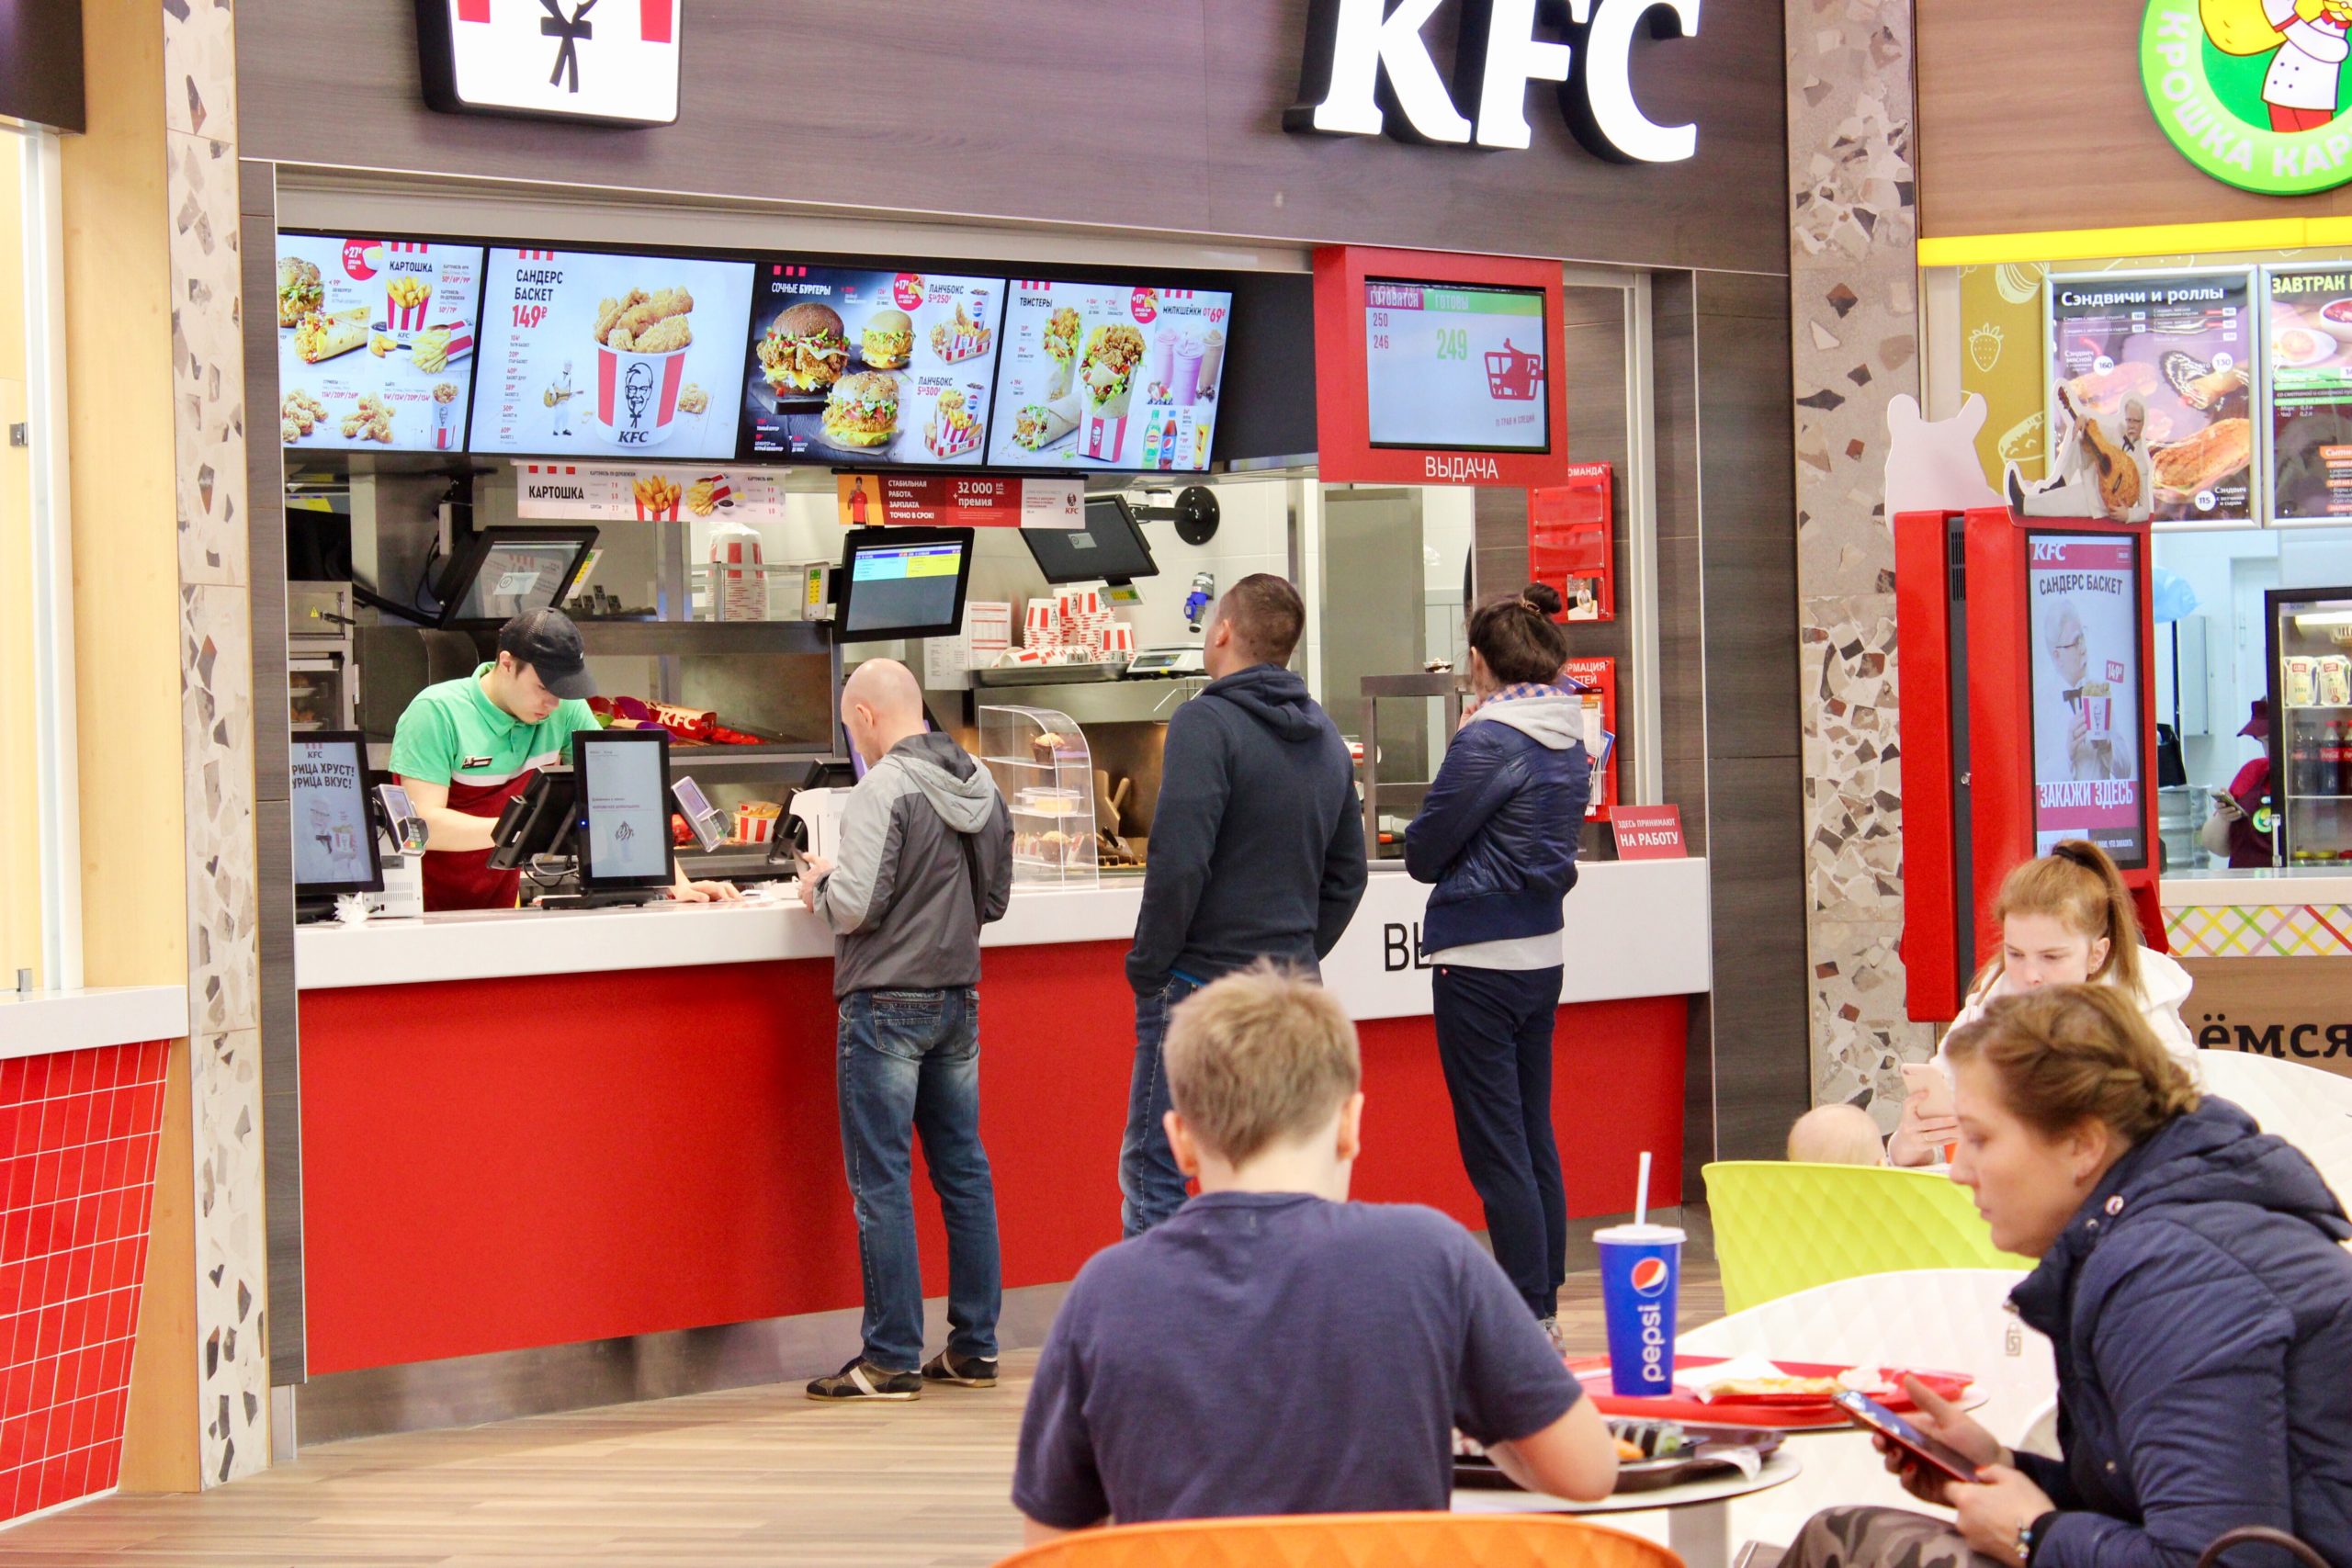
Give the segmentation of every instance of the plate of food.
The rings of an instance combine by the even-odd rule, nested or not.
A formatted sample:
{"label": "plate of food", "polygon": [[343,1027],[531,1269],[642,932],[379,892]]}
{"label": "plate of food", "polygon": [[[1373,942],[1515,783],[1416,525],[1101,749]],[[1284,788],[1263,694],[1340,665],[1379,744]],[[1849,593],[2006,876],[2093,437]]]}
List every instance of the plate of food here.
{"label": "plate of food", "polygon": [[2273,333],[2273,362],[2279,368],[2304,368],[2324,363],[2337,353],[2341,345],[2337,337],[2314,326],[2299,324],[2278,326]]}

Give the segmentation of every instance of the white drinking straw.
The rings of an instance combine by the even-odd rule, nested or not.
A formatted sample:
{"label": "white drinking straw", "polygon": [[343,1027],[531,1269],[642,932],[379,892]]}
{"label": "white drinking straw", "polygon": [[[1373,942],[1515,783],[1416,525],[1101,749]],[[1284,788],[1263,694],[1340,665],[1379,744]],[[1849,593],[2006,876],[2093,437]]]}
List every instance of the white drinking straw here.
{"label": "white drinking straw", "polygon": [[1645,1150],[1640,1154],[1637,1181],[1637,1199],[1635,1221],[1637,1226],[1645,1225],[1652,1160],[1651,1152]]}

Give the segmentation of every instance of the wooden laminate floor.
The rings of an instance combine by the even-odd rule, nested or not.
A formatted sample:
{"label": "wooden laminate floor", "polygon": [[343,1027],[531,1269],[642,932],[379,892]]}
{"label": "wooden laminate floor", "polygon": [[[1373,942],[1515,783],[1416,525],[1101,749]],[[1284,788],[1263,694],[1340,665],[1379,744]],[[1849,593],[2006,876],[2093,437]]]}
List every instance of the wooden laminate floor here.
{"label": "wooden laminate floor", "polygon": [[[934,1390],[912,1404],[841,1408],[811,1404],[794,1383],[545,1416],[460,1430],[373,1438],[307,1450],[298,1462],[197,1496],[110,1497],[0,1533],[0,1564],[136,1564],[142,1568],[381,1564],[433,1568],[518,1568],[526,1564],[789,1564],[796,1568],[984,1568],[1016,1547],[1021,1527],[1007,1497],[1019,1422],[1035,1355],[1009,1355],[1005,1381],[994,1391]],[[1603,1340],[1595,1275],[1571,1277],[1561,1314],[1573,1349],[1598,1351]],[[1681,1306],[1686,1325],[1721,1315],[1721,1289],[1712,1266],[1688,1269]]]}

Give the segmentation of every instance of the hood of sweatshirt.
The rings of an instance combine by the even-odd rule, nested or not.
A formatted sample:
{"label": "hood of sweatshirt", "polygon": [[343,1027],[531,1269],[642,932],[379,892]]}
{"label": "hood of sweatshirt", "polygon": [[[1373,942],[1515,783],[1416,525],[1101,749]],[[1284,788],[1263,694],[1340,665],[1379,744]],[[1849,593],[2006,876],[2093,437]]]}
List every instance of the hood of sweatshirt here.
{"label": "hood of sweatshirt", "polygon": [[982,769],[949,736],[927,733],[904,739],[892,748],[888,757],[901,765],[930,805],[953,830],[967,834],[976,833],[989,824],[999,792],[991,775]]}
{"label": "hood of sweatshirt", "polygon": [[1283,666],[1260,664],[1219,679],[1204,689],[1200,695],[1219,697],[1245,712],[1282,740],[1295,742],[1309,740],[1320,735],[1325,720],[1301,676]]}
{"label": "hood of sweatshirt", "polygon": [[1581,700],[1564,694],[1556,697],[1522,697],[1485,703],[1472,715],[1472,722],[1494,722],[1513,728],[1550,750],[1564,750],[1586,739]]}

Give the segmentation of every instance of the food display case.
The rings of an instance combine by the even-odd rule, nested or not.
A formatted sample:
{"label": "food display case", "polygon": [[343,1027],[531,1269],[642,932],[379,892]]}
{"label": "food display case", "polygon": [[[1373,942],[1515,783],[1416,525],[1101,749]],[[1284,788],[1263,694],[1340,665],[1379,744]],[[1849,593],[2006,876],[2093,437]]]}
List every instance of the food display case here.
{"label": "food display case", "polygon": [[1057,709],[982,704],[977,713],[982,758],[1006,800],[1014,835],[1014,878],[1016,886],[1095,886],[1100,880],[1093,760],[1086,738],[1074,720]]}
{"label": "food display case", "polygon": [[2292,866],[2352,862],[2352,588],[2273,590],[2265,595],[2271,711],[2279,718],[2271,730],[2272,794],[2278,822],[2273,840],[2280,863]]}

